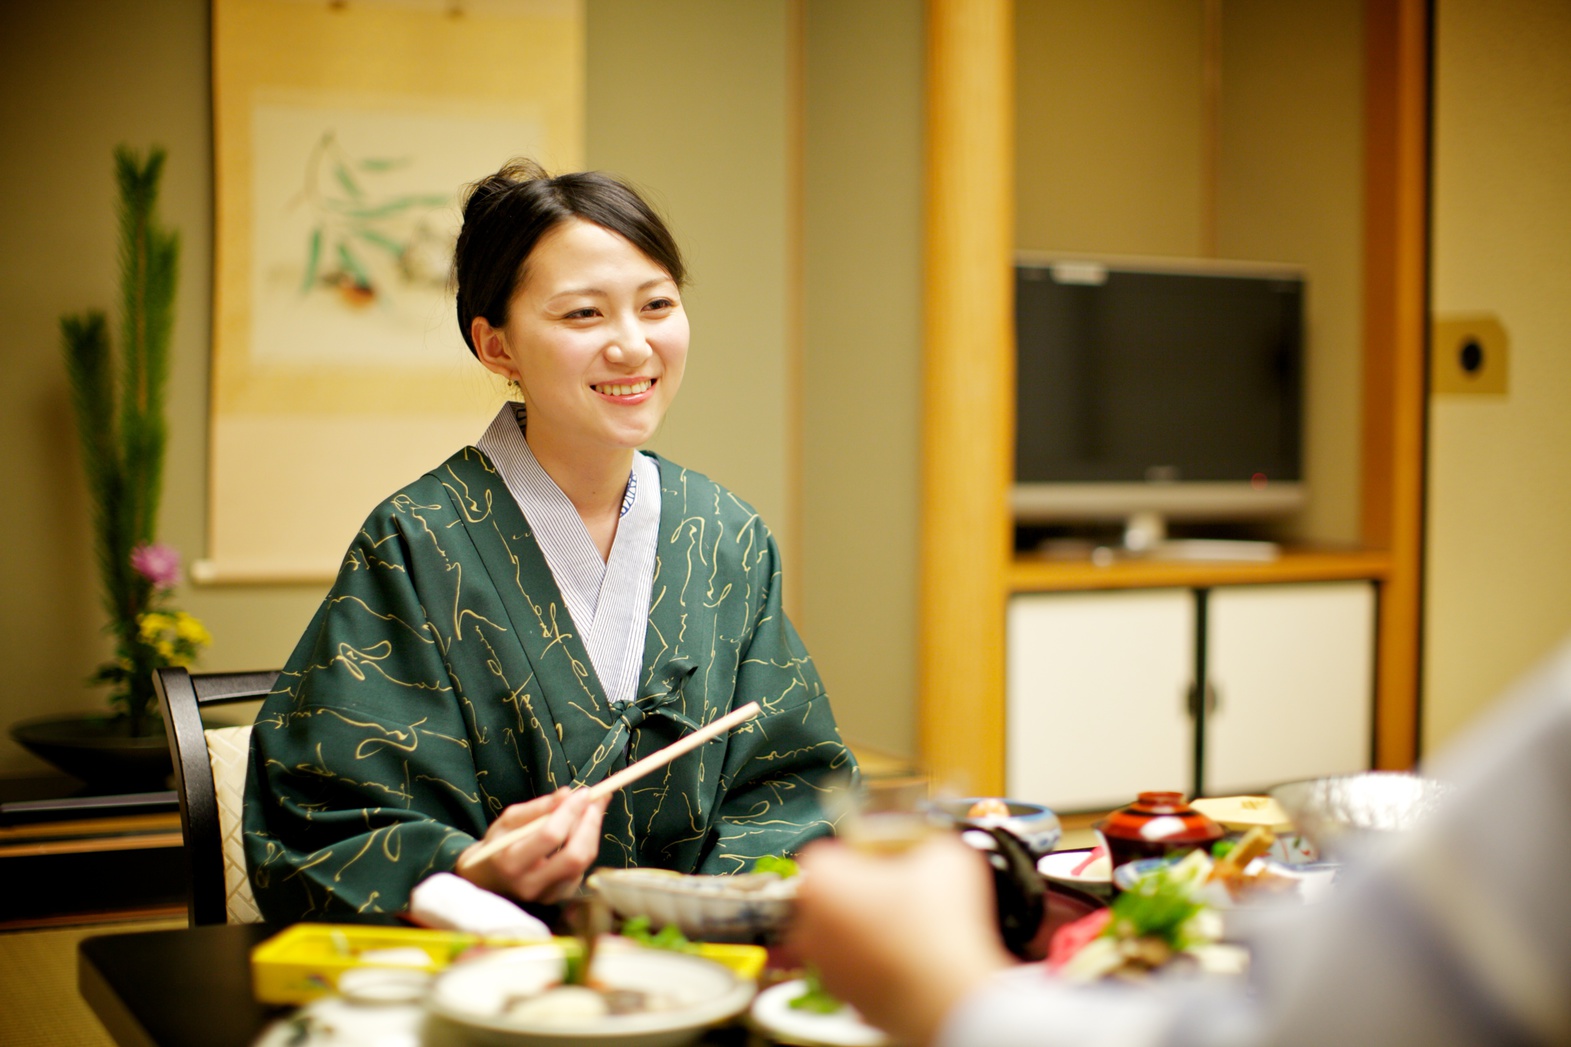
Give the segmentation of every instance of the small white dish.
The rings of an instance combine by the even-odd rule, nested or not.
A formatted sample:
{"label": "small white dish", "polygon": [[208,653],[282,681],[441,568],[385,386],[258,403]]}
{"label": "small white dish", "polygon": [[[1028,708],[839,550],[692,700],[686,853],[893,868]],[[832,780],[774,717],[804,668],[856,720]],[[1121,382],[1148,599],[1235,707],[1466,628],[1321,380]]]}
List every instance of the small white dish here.
{"label": "small white dish", "polygon": [[[1221,883],[1205,884],[1200,897],[1217,910],[1257,909],[1288,904],[1314,904],[1324,899],[1332,888],[1340,867],[1332,863],[1291,865],[1269,859],[1257,858],[1245,868],[1249,875],[1267,873],[1294,886],[1295,890],[1285,893],[1265,893],[1245,896],[1244,900],[1235,900]],[[1167,858],[1139,859],[1119,867],[1113,874],[1113,883],[1121,891],[1129,891],[1138,880],[1173,862]]]}
{"label": "small white dish", "polygon": [[748,1018],[756,1029],[779,1043],[808,1047],[883,1047],[891,1042],[884,1032],[866,1023],[854,1009],[848,1006],[827,1014],[793,1008],[790,1002],[806,992],[807,986],[805,980],[793,980],[776,985],[758,995],[754,1001]]}
{"label": "small white dish", "polygon": [[1094,848],[1055,851],[1040,859],[1037,864],[1038,871],[1049,880],[1083,888],[1109,885],[1112,878],[1111,858],[1105,853],[1092,857]]}
{"label": "small white dish", "polygon": [[418,1001],[393,1003],[362,1004],[338,995],[330,995],[313,1001],[268,1026],[256,1041],[254,1047],[423,1047],[422,1030],[425,1020],[425,1011]]}

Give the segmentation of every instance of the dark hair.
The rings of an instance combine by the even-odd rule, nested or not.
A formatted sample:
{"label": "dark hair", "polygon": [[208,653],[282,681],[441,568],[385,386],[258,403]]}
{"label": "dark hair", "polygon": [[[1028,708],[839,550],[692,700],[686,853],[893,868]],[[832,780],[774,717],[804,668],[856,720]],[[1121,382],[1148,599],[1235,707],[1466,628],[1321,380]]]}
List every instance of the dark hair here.
{"label": "dark hair", "polygon": [[472,319],[481,315],[495,327],[505,326],[511,297],[523,279],[528,257],[546,232],[572,217],[599,225],[626,238],[681,286],[686,276],[679,249],[661,218],[630,186],[602,172],[578,172],[551,177],[534,161],[514,158],[495,173],[471,185],[464,200],[462,226],[456,243],[453,274],[459,327],[466,344],[475,352],[471,331]]}

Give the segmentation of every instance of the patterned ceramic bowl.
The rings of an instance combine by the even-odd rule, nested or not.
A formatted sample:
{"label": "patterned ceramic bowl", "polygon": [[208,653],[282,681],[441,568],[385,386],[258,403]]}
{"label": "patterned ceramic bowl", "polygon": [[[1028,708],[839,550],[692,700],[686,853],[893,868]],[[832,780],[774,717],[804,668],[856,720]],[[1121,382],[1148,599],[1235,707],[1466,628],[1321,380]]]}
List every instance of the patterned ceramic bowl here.
{"label": "patterned ceramic bowl", "polygon": [[687,875],[658,868],[600,869],[590,876],[586,885],[603,897],[621,919],[645,915],[655,929],[674,924],[688,938],[702,941],[749,942],[777,934],[789,919],[797,888],[798,876],[784,879],[772,872],[731,875]]}
{"label": "patterned ceramic bowl", "polygon": [[[1000,828],[1021,841],[1025,845],[1033,860],[1037,860],[1052,851],[1062,836],[1061,822],[1052,810],[1040,804],[1007,799],[973,798],[937,801],[936,805],[944,814],[958,823]],[[995,809],[1000,803],[1008,812]],[[989,812],[979,805],[995,808]],[[973,815],[972,810],[983,812]]]}
{"label": "patterned ceramic bowl", "polygon": [[1440,806],[1450,789],[1445,783],[1400,772],[1370,772],[1359,774],[1298,781],[1276,787],[1270,792],[1301,831],[1313,842],[1322,854],[1339,860],[1379,838],[1407,830]]}

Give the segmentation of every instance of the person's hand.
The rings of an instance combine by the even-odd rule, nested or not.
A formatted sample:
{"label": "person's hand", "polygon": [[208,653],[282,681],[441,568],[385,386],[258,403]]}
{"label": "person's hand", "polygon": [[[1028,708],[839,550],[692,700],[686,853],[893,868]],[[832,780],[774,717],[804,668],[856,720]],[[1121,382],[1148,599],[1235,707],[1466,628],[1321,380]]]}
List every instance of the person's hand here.
{"label": "person's hand", "polygon": [[[476,885],[517,900],[550,903],[559,902],[572,895],[599,852],[602,818],[610,797],[592,800],[588,790],[563,788],[539,798],[507,807],[490,826],[482,839],[461,853],[454,872]],[[479,846],[538,819],[545,819],[539,830],[477,862],[469,857]]]}
{"label": "person's hand", "polygon": [[803,875],[790,937],[795,949],[818,969],[826,990],[857,1008],[869,1021],[905,1042],[924,1045],[934,1038],[948,1012],[983,979],[1014,963],[997,933],[990,873],[982,856],[953,837],[941,836],[893,858],[870,858],[833,841],[814,843],[798,857]]}

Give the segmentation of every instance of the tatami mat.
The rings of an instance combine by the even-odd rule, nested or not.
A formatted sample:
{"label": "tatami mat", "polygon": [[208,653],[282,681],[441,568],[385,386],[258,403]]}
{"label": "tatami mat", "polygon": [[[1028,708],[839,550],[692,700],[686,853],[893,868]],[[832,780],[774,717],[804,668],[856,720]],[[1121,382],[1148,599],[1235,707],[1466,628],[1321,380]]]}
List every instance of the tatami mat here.
{"label": "tatami mat", "polygon": [[112,1042],[77,990],[77,944],[84,938],[99,934],[184,927],[185,918],[84,925],[61,928],[0,933],[0,986],[4,986],[4,1002],[0,1006],[0,1043],[9,1047],[113,1047]]}

